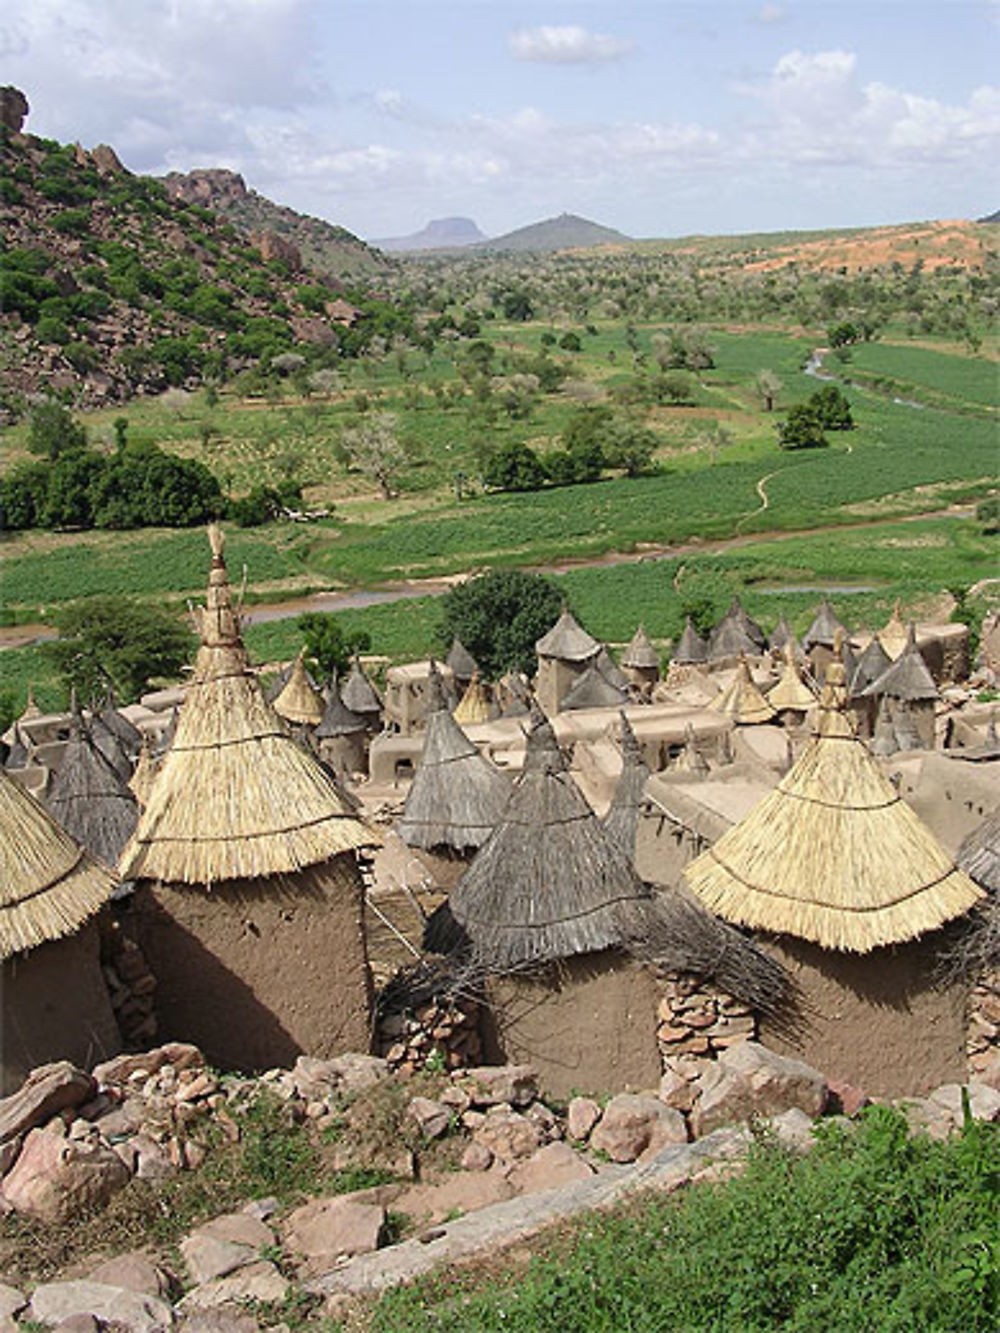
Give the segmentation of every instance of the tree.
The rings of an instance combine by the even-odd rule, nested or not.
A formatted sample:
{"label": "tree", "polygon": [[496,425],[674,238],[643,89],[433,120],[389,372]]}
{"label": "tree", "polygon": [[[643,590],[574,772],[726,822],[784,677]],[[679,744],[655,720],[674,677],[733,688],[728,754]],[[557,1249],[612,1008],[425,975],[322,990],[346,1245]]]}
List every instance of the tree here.
{"label": "tree", "polygon": [[755,381],[756,392],[761,399],[765,412],[773,412],[777,398],[784,386],[782,381],[778,375],[770,369],[764,368],[758,372]]}
{"label": "tree", "polygon": [[779,446],[788,450],[826,446],[828,443],[823,432],[823,425],[815,409],[809,402],[794,405],[789,409],[786,419],[778,425]]}
{"label": "tree", "polygon": [[384,499],[391,499],[394,494],[392,483],[406,461],[406,454],[396,434],[396,417],[391,412],[373,412],[359,425],[343,432],[342,442],[353,465],[378,484]]}
{"label": "tree", "polygon": [[655,432],[639,422],[626,417],[613,420],[604,447],[605,462],[610,466],[622,468],[628,477],[638,476],[649,468],[659,441]]}
{"label": "tree", "polygon": [[488,488],[504,491],[531,491],[540,489],[546,479],[546,471],[536,454],[526,445],[519,441],[511,441],[496,449],[484,470],[483,481]]}
{"label": "tree", "polygon": [[827,336],[830,347],[834,349],[845,347],[855,343],[859,340],[860,334],[858,328],[851,322],[845,321],[828,328]]}
{"label": "tree", "polygon": [[854,426],[850,403],[839,387],[833,384],[827,384],[811,395],[808,402],[815,412],[825,430],[852,430]]}
{"label": "tree", "polygon": [[442,600],[443,618],[440,641],[443,650],[456,636],[472,654],[487,677],[493,680],[512,668],[531,673],[536,667],[534,644],[553,626],[563,607],[562,593],[554,584],[542,576],[514,570],[494,570],[474,577],[450,590]]}
{"label": "tree", "polygon": [[67,409],[57,402],[48,401],[34,408],[29,419],[28,450],[33,453],[53,461],[65,452],[84,449],[87,443],[86,429],[75,421]]}
{"label": "tree", "polygon": [[184,663],[190,659],[195,645],[194,637],[174,612],[159,606],[113,596],[97,596],[76,603],[54,616],[61,637],[43,646],[43,651],[53,660],[67,688],[75,687],[84,699],[101,694],[110,686],[120,701],[132,702],[145,692],[153,679],[176,677]]}
{"label": "tree", "polygon": [[502,311],[505,318],[512,321],[523,322],[531,320],[534,315],[534,310],[530,299],[525,292],[519,290],[509,292],[504,296],[502,304]]}
{"label": "tree", "polygon": [[345,631],[335,615],[328,613],[311,612],[297,617],[296,625],[304,640],[308,659],[314,664],[322,678],[329,679],[335,670],[340,676],[348,670],[351,659],[356,653],[367,651],[371,645],[370,635],[364,630]]}

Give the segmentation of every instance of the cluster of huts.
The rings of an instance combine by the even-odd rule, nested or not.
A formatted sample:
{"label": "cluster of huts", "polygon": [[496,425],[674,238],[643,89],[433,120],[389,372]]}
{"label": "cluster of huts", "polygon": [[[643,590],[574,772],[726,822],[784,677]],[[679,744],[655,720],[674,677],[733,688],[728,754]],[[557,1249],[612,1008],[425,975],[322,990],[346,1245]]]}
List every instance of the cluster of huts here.
{"label": "cluster of huts", "polygon": [[[641,626],[619,661],[566,611],[538,644],[538,674],[486,684],[469,652],[456,641],[447,660],[389,669],[382,700],[360,665],[321,689],[300,654],[267,691],[249,663],[228,586],[221,533],[211,529],[212,561],[197,658],[179,710],[73,710],[69,719],[21,718],[0,784],[3,1085],[9,1091],[33,1065],[58,1056],[89,1064],[118,1050],[139,994],[109,995],[106,979],[123,937],[144,960],[160,1038],[194,1041],[219,1066],[261,1070],[309,1055],[369,1049],[378,1036],[364,904],[381,844],[393,839],[413,852],[438,895],[409,952],[434,961],[443,990],[476,998],[481,1039],[490,1058],[533,1062],[552,1093],[641,1086],[750,1034],[874,1092],[907,1093],[966,1076],[971,1050],[983,1068],[1000,1049],[1000,1025],[969,1008],[1000,967],[1000,918],[991,895],[1000,883],[999,747],[990,715],[951,687],[968,673],[962,627],[905,627],[896,614],[877,635],[850,636],[825,602],[800,645],[783,622],[768,639],[737,601],[707,639],[688,621],[662,676],[658,651]],[[664,995],[680,980],[712,1023],[664,1021]],[[396,815],[388,834],[367,819],[378,806]]]}

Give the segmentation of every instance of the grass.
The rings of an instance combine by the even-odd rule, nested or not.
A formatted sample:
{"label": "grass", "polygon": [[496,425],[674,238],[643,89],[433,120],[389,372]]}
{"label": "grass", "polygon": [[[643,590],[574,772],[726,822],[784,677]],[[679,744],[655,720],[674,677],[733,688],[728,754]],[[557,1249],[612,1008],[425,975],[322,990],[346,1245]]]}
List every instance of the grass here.
{"label": "grass", "polygon": [[486,1273],[446,1271],[384,1296],[370,1316],[373,1333],[420,1333],[424,1330],[523,1333],[654,1333],[671,1328],[690,1333],[752,1333],[775,1329],[807,1333],[830,1326],[883,1333],[994,1333],[1000,1313],[1000,1126],[974,1123],[947,1144],[909,1138],[902,1114],[877,1106],[853,1126],[825,1125],[811,1154],[798,1159],[762,1134],[743,1174],[720,1185],[704,1185],[668,1198],[651,1197],[612,1214],[591,1214],[550,1241],[533,1244],[533,1257],[495,1262]]}
{"label": "grass", "polygon": [[[934,400],[946,399],[956,404],[972,405],[996,409],[998,400],[998,369],[995,361],[981,357],[965,357],[925,348],[877,343],[862,343],[852,347],[850,360],[843,368],[843,374],[850,378],[861,372],[874,378],[883,378],[919,399],[929,395]],[[830,361],[830,370],[839,369],[834,361]]]}

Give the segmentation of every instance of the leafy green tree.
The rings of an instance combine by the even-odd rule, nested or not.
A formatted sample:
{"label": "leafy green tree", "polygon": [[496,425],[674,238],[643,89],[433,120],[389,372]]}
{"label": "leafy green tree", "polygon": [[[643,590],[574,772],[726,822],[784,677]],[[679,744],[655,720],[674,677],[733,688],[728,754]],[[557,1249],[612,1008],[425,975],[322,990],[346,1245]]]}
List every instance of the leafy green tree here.
{"label": "leafy green tree", "polygon": [[0,527],[12,530],[19,530],[42,526],[49,479],[49,468],[45,463],[22,463],[11,470],[10,474],[0,480]]}
{"label": "leafy green tree", "polygon": [[190,659],[195,646],[194,636],[174,612],[162,607],[115,596],[99,596],[77,602],[54,616],[61,637],[43,646],[43,651],[53,660],[67,689],[74,686],[84,699],[102,693],[110,686],[120,701],[134,702],[155,679],[176,677],[184,663]]}
{"label": "leafy green tree", "polygon": [[622,468],[627,476],[635,477],[648,470],[652,462],[659,441],[655,432],[638,421],[625,417],[615,419],[608,433],[604,447],[605,462],[610,466]]}
{"label": "leafy green tree", "polygon": [[554,584],[542,576],[514,570],[493,570],[474,577],[454,587],[442,599],[443,620],[439,640],[444,651],[456,635],[473,655],[487,677],[493,680],[512,668],[532,674],[536,666],[534,645],[551,627],[560,614],[563,604],[562,594]]}
{"label": "leafy green tree", "polygon": [[29,420],[28,449],[34,454],[54,460],[65,452],[84,449],[87,443],[86,429],[75,420],[67,409],[56,401],[49,401],[39,405],[32,410]]}
{"label": "leafy green tree", "polygon": [[844,321],[832,326],[828,329],[827,336],[830,347],[835,349],[845,347],[857,342],[861,335],[854,323],[849,321]]}
{"label": "leafy green tree", "polygon": [[502,304],[502,311],[505,318],[512,321],[526,322],[534,318],[534,310],[530,297],[522,290],[510,291],[504,296]]}
{"label": "leafy green tree", "polygon": [[546,472],[542,463],[533,450],[520,441],[509,441],[495,450],[484,471],[483,482],[488,488],[504,491],[531,491],[540,489],[546,480]]}
{"label": "leafy green tree", "polygon": [[787,450],[827,446],[822,423],[815,409],[809,402],[793,405],[789,410],[785,420],[778,425],[779,446]]}
{"label": "leafy green tree", "polygon": [[328,613],[310,612],[297,617],[296,623],[305,643],[308,660],[316,667],[321,678],[327,679],[334,673],[343,674],[348,670],[351,658],[356,654],[370,649],[371,643],[369,634],[362,630],[345,631],[335,615]]}
{"label": "leafy green tree", "polygon": [[824,429],[831,430],[852,430],[854,426],[850,403],[839,387],[833,384],[827,384],[810,396],[808,403],[814,410]]}

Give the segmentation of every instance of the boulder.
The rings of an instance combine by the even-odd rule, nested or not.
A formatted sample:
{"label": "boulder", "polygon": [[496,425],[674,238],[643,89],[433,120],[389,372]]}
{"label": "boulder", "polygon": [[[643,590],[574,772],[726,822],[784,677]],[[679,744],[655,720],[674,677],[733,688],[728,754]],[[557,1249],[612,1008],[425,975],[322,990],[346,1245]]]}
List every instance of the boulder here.
{"label": "boulder", "polygon": [[222,1307],[201,1311],[194,1311],[184,1317],[180,1325],[180,1333],[258,1333],[259,1326],[253,1316],[247,1312],[233,1308]]}
{"label": "boulder", "polygon": [[184,1315],[197,1311],[211,1310],[245,1301],[278,1302],[285,1300],[289,1291],[289,1283],[271,1262],[259,1261],[240,1269],[233,1273],[196,1287],[186,1295],[177,1308]]}
{"label": "boulder", "polygon": [[385,1059],[358,1053],[347,1053],[331,1059],[305,1056],[299,1057],[287,1079],[295,1094],[307,1101],[320,1100],[334,1096],[352,1095],[368,1090],[389,1075],[389,1066]]}
{"label": "boulder", "polygon": [[93,1099],[97,1086],[93,1078],[67,1061],[60,1061],[41,1066],[32,1071],[23,1085],[18,1091],[0,1101],[0,1144],[13,1140],[30,1130],[43,1125],[62,1110],[80,1106]]}
{"label": "boulder", "polygon": [[531,1156],[541,1145],[542,1134],[538,1124],[507,1106],[499,1106],[493,1108],[472,1132],[473,1141],[487,1148],[497,1158],[504,1162],[511,1162]]}
{"label": "boulder", "polygon": [[[1000,1120],[1000,1091],[980,1082],[971,1082],[965,1086],[968,1096],[970,1113],[974,1119],[992,1122]],[[933,1104],[942,1108],[952,1119],[956,1129],[961,1127],[964,1119],[963,1098],[963,1086],[959,1084],[945,1084],[930,1092],[928,1100]]]}
{"label": "boulder", "polygon": [[99,1325],[94,1315],[87,1313],[78,1313],[63,1320],[57,1327],[56,1333],[99,1333]]}
{"label": "boulder", "polygon": [[8,85],[0,89],[0,124],[13,133],[19,133],[29,112],[29,104],[24,93],[15,87]]}
{"label": "boulder", "polygon": [[809,1152],[816,1143],[813,1133],[814,1120],[806,1113],[798,1108],[792,1108],[773,1118],[772,1124],[779,1143],[793,1152]]}
{"label": "boulder", "polygon": [[672,1069],[667,1069],[662,1076],[657,1096],[664,1104],[684,1113],[691,1111],[695,1096],[695,1090],[691,1082]]}
{"label": "boulder", "polygon": [[531,1067],[526,1065],[479,1066],[465,1070],[457,1082],[468,1093],[472,1107],[489,1107],[505,1103],[513,1107],[528,1106],[538,1095],[538,1073]]}
{"label": "boulder", "polygon": [[471,1141],[462,1153],[461,1164],[462,1169],[468,1171],[487,1171],[494,1160],[493,1154],[485,1145]]}
{"label": "boulder", "polygon": [[30,1319],[53,1327],[76,1315],[91,1315],[103,1324],[114,1324],[133,1333],[158,1333],[171,1327],[174,1320],[170,1306],[158,1298],[108,1284],[80,1280],[42,1284],[36,1288],[28,1309]]}
{"label": "boulder", "polygon": [[62,1122],[54,1122],[45,1129],[33,1129],[26,1138],[20,1155],[3,1182],[2,1198],[14,1209],[45,1222],[62,1222],[70,1220],[88,1209],[105,1204],[116,1191],[129,1182],[129,1171],[117,1153],[100,1142],[87,1142],[62,1137]]}
{"label": "boulder", "polygon": [[613,1098],[608,1104],[600,1121],[591,1134],[590,1145],[593,1150],[606,1153],[613,1161],[620,1163],[632,1162],[652,1146],[656,1151],[670,1143],[682,1143],[687,1141],[687,1132],[683,1116],[677,1111],[667,1106],[655,1096],[623,1093]]}
{"label": "boulder", "polygon": [[578,1141],[585,1141],[601,1117],[601,1109],[598,1103],[591,1098],[578,1096],[571,1099],[567,1108],[567,1116],[566,1131],[569,1138]]}
{"label": "boulder", "polygon": [[27,1298],[19,1289],[0,1281],[0,1319],[8,1318],[12,1319],[16,1315],[28,1304]]}
{"label": "boulder", "polygon": [[439,1183],[414,1185],[395,1201],[393,1207],[422,1226],[435,1226],[447,1220],[479,1210],[512,1197],[515,1190],[500,1170],[453,1173]]}
{"label": "boulder", "polygon": [[423,1137],[429,1139],[439,1138],[447,1132],[451,1123],[453,1112],[449,1107],[440,1102],[420,1096],[411,1099],[407,1109],[408,1116],[415,1122]]}
{"label": "boulder", "polygon": [[196,1046],[181,1042],[172,1042],[139,1054],[122,1054],[94,1067],[93,1077],[101,1087],[126,1085],[132,1077],[140,1072],[150,1076],[169,1064],[176,1070],[204,1068],[206,1063],[204,1056]]}
{"label": "boulder", "polygon": [[286,1219],[283,1232],[285,1245],[306,1275],[313,1275],[333,1267],[342,1257],[371,1252],[376,1249],[385,1220],[385,1210],[382,1205],[347,1195],[313,1201],[293,1211]]}
{"label": "boulder", "polygon": [[692,1112],[692,1124],[696,1136],[701,1137],[719,1127],[748,1119],[754,1116],[775,1116],[796,1107],[812,1117],[821,1114],[827,1102],[828,1088],[824,1075],[806,1063],[775,1053],[755,1042],[745,1041],[722,1052],[714,1069],[708,1069],[699,1081],[700,1094]]}
{"label": "boulder", "polygon": [[557,1141],[540,1148],[532,1157],[516,1166],[506,1176],[517,1194],[528,1194],[559,1187],[584,1179],[593,1174],[593,1168],[565,1142]]}
{"label": "boulder", "polygon": [[100,1265],[88,1275],[88,1281],[114,1286],[138,1293],[158,1297],[166,1297],[169,1287],[168,1279],[161,1269],[146,1255],[139,1251],[120,1255],[106,1261]]}

